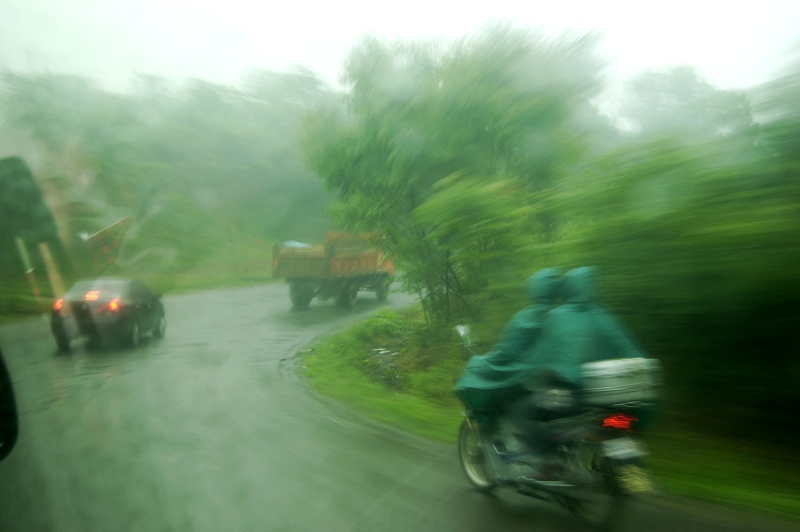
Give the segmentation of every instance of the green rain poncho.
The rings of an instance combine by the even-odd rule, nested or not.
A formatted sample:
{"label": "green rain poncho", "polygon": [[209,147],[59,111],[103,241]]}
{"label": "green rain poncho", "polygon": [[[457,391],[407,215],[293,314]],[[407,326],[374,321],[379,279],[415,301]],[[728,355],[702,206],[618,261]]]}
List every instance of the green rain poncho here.
{"label": "green rain poncho", "polygon": [[527,378],[533,367],[522,358],[529,351],[540,335],[542,316],[554,307],[559,294],[560,278],[561,270],[550,268],[538,272],[529,278],[527,285],[527,294],[535,303],[522,310],[513,316],[497,344],[484,356],[475,355],[469,360],[460,379],[457,383],[454,391],[467,408],[495,409],[515,397],[519,392],[519,385]]}
{"label": "green rain poncho", "polygon": [[617,358],[640,357],[644,356],[634,344],[622,328],[609,313],[592,302],[594,268],[582,267],[568,271],[563,278],[563,294],[566,302],[547,313],[542,322],[542,332],[538,341],[525,355],[524,362],[532,371],[530,378],[555,373],[580,388],[580,367],[581,363]]}

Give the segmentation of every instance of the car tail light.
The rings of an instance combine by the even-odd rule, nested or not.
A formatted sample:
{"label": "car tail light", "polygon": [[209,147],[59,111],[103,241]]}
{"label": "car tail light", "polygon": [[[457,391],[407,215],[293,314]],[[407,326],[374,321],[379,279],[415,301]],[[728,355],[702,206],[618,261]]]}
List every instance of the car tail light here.
{"label": "car tail light", "polygon": [[63,305],[63,298],[60,298],[54,303],[52,308],[55,312],[59,312],[62,309]]}
{"label": "car tail light", "polygon": [[85,300],[88,301],[96,301],[99,297],[99,291],[95,290],[94,290],[87,292],[85,295]]}
{"label": "car tail light", "polygon": [[617,413],[606,417],[603,422],[603,427],[606,427],[620,429],[630,429],[632,424],[638,421],[638,418],[621,413]]}
{"label": "car tail light", "polygon": [[113,298],[108,304],[108,310],[112,312],[117,312],[120,308],[120,303],[118,298]]}

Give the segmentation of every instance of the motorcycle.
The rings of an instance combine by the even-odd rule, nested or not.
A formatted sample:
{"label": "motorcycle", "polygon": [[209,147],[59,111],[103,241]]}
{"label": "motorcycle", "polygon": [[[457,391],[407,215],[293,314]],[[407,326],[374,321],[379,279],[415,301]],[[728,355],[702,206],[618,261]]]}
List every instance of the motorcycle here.
{"label": "motorcycle", "polygon": [[[660,387],[660,367],[658,361],[644,358],[607,360],[583,365],[582,406],[577,412],[545,422],[550,441],[556,445],[557,455],[547,457],[560,463],[562,472],[555,480],[541,480],[536,478],[544,456],[523,444],[510,421],[501,417],[489,423],[489,413],[478,409],[465,411],[458,438],[458,452],[461,466],[468,481],[478,491],[489,492],[498,487],[512,488],[522,494],[561,505],[582,523],[594,527],[611,528],[622,513],[625,502],[631,495],[649,492],[655,488],[642,459],[649,454],[639,431],[640,417],[653,407]],[[456,330],[469,349],[469,328],[460,325]]]}

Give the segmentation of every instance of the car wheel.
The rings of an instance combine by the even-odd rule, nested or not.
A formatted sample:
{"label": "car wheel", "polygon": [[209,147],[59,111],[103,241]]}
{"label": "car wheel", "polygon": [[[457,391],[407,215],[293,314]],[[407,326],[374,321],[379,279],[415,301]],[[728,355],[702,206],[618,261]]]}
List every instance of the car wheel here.
{"label": "car wheel", "polygon": [[58,347],[58,350],[62,352],[66,352],[70,350],[70,343],[71,345],[70,339],[63,334],[55,334],[55,340]]}
{"label": "car wheel", "polygon": [[141,332],[139,323],[138,322],[134,322],[129,333],[128,342],[130,346],[134,347],[138,346],[141,340]]}
{"label": "car wheel", "polygon": [[156,338],[163,338],[165,334],[166,328],[166,323],[165,314],[162,312],[157,322],[157,323],[152,332],[152,335]]}

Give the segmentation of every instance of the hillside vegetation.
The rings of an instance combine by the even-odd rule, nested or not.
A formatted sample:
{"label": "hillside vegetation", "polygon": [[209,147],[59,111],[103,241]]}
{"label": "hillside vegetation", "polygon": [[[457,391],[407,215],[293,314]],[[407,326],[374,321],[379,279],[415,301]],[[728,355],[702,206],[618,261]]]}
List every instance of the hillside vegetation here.
{"label": "hillside vegetation", "polygon": [[[89,79],[60,75],[24,76],[6,72],[0,79],[0,155],[18,157],[31,170],[40,194],[52,214],[50,221],[26,217],[32,203],[9,187],[0,200],[4,235],[24,238],[44,295],[52,295],[37,245],[42,240],[63,248],[58,261],[66,278],[104,274],[132,274],[154,283],[161,291],[269,280],[270,243],[284,239],[319,240],[328,223],[325,210],[329,197],[314,174],[306,170],[295,154],[298,125],[305,114],[322,105],[331,105],[339,99],[313,73],[300,69],[286,73],[252,71],[237,88],[195,80],[179,86],[159,78],[140,75],[130,95],[99,91]],[[0,313],[12,314],[39,308],[32,299],[15,244],[4,239]],[[81,235],[91,235],[128,215],[134,221],[124,240],[116,265],[102,269],[92,262]]]}

